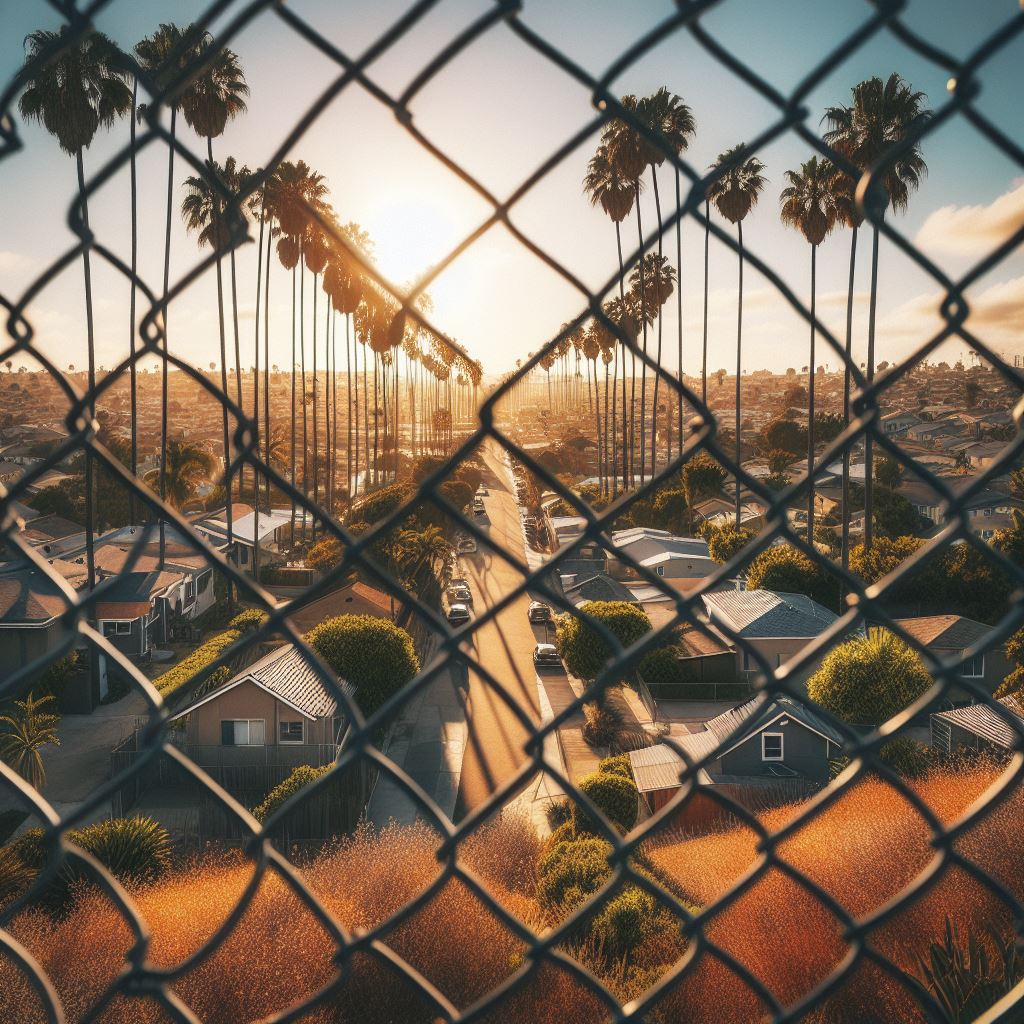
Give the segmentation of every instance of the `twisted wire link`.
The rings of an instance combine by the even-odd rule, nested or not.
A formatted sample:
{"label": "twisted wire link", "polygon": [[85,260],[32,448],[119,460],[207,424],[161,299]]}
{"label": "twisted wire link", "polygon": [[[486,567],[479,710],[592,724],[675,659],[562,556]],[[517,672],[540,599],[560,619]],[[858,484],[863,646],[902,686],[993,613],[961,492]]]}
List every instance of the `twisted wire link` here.
{"label": "twisted wire link", "polygon": [[[266,166],[235,194],[165,122],[169,108],[203,67],[190,67],[162,85],[134,68],[150,99],[139,136],[89,176],[66,216],[76,243],[56,256],[20,296],[0,295],[7,328],[0,361],[29,356],[49,375],[67,402],[67,441],[16,481],[0,485],[0,539],[57,587],[68,632],[60,648],[0,678],[0,698],[15,692],[77,644],[106,657],[148,704],[138,758],[63,817],[23,779],[0,762],[0,785],[42,822],[47,864],[30,889],[0,912],[0,954],[28,978],[50,1023],[66,1019],[57,991],[34,956],[3,928],[54,880],[67,862],[76,863],[102,890],[132,934],[125,967],[83,1019],[97,1021],[119,996],[147,996],[178,1022],[199,1020],[172,984],[215,954],[235,929],[268,876],[277,876],[332,939],[337,976],[270,1020],[298,1020],[342,990],[356,955],[369,956],[417,992],[438,1020],[468,1022],[490,1016],[548,966],[571,976],[617,1022],[640,1021],[703,962],[717,962],[779,1022],[797,1020],[823,1005],[863,963],[873,965],[906,989],[927,1015],[941,1012],[933,997],[871,943],[875,932],[957,869],[1002,900],[1021,929],[1024,907],[1002,882],[959,850],[958,841],[1017,791],[1024,771],[1024,726],[961,670],[964,662],[1004,643],[1024,622],[1024,571],[971,532],[969,500],[1021,458],[1022,433],[959,493],[881,430],[879,408],[886,394],[943,343],[959,337],[1022,393],[1024,377],[969,327],[968,289],[1024,243],[1023,226],[954,281],[887,219],[877,199],[882,167],[862,174],[818,135],[804,100],[838,65],[883,33],[950,76],[949,97],[901,146],[906,150],[961,117],[1021,169],[1024,149],[976,106],[986,64],[1024,32],[1024,11],[1011,18],[960,61],[905,22],[906,0],[869,0],[858,26],[813,64],[787,95],[728,49],[701,19],[725,0],[676,0],[674,11],[625,49],[598,78],[523,20],[520,0],[495,0],[428,59],[397,97],[377,82],[374,66],[438,7],[439,0],[416,2],[355,57],[280,0],[215,0],[195,23],[195,34],[227,17],[217,40],[224,46],[251,26],[293,33],[334,65],[337,74],[282,138]],[[242,208],[337,98],[354,87],[372,96],[421,150],[483,200],[489,211],[438,263],[407,287],[390,280],[311,206],[306,212],[397,306],[398,315],[468,357],[416,303],[430,285],[491,228],[499,225],[579,295],[579,314],[483,399],[477,425],[399,507],[356,536],[261,454],[257,420],[195,367],[166,349],[165,311],[225,255],[251,242]],[[603,304],[619,284],[616,270],[594,292],[514,221],[515,209],[549,174],[616,118],[656,147],[687,188],[680,201],[622,260],[626,273],[667,233],[690,223],[736,253],[733,236],[704,215],[705,193],[722,169],[702,173],[650,131],[618,97],[615,83],[657,46],[683,33],[774,111],[745,149],[752,155],[789,132],[859,180],[857,207],[865,222],[904,255],[940,289],[942,326],[909,357],[870,380],[755,246],[742,256],[797,316],[814,328],[853,383],[850,423],[826,448],[815,468],[777,493],[749,474],[721,443],[716,417],[699,396],[608,317]],[[352,723],[347,742],[330,771],[298,792],[262,823],[169,740],[169,709],[146,675],[94,628],[95,608],[115,579],[78,594],[23,536],[15,504],[43,474],[83,451],[145,511],[165,522],[245,599],[268,613],[265,623],[227,647],[177,692],[175,701],[195,695],[247,647],[273,637],[293,643]],[[838,578],[847,602],[837,621],[781,666],[773,666],[748,640],[722,624],[715,625],[756,668],[755,698],[762,709],[783,695],[810,707],[842,735],[851,760],[845,769],[774,831],[736,799],[699,777],[722,748],[697,759],[669,735],[663,741],[682,759],[681,787],[669,803],[624,837],[559,765],[544,758],[545,740],[682,626],[713,637],[701,598],[742,572],[757,555],[782,540]],[[286,607],[217,550],[188,520],[137,481],[98,439],[97,401],[145,358],[159,355],[229,413],[233,451],[225,456],[224,490],[246,469],[265,479],[342,548],[341,562]],[[596,512],[500,427],[499,407],[574,330],[593,318],[692,415],[674,456],[632,492]],[[187,959],[169,968],[149,961],[150,929],[131,896],[96,858],[74,844],[68,834],[125,784],[160,759],[168,759],[244,832],[252,873],[229,915]],[[699,454],[706,453],[766,508],[764,530],[696,588],[683,596],[624,549],[615,554],[636,577],[671,602],[671,617],[626,649],[601,621],[575,607],[552,582],[559,567],[596,542],[611,551],[615,521]],[[588,91],[595,115],[541,161],[504,199],[492,192],[418,126],[411,107],[419,93],[484,36],[501,32]],[[353,930],[340,923],[272,840],[274,829],[353,766],[366,763],[396,785],[438,833],[438,874],[419,893],[371,927]],[[461,856],[462,844],[541,772],[587,812],[612,850],[610,879],[569,916],[542,934],[507,910]],[[943,503],[945,527],[888,576],[871,586],[823,557],[786,515],[832,464],[866,439],[928,485]],[[483,803],[454,824],[415,780],[381,748],[380,735],[442,673],[456,666],[470,670],[525,731],[524,762]],[[162,293],[131,268],[85,224],[83,202],[100,193],[134,156],[167,146],[210,186],[222,208],[229,236]],[[880,779],[911,807],[928,829],[933,858],[881,906],[860,918],[785,857],[784,844],[869,777]],[[418,676],[368,717],[291,622],[291,614],[326,595],[357,568],[440,640]],[[611,662],[566,708],[538,723],[466,642],[528,591],[581,618],[615,652]],[[947,699],[954,687],[988,706],[1015,736],[1005,772],[954,822],[947,824],[878,754],[917,717]],[[841,960],[796,1002],[786,1006],[751,969],[710,936],[710,927],[773,871],[792,881],[838,921],[847,950]],[[132,352],[92,389],[78,387],[36,346],[30,306],[60,273],[86,252],[125,278],[147,304]],[[417,601],[374,557],[373,546],[429,500],[521,580],[470,623],[454,631],[438,611]],[[470,1006],[458,1007],[422,972],[388,945],[388,936],[453,880],[465,885],[525,947],[521,966]],[[971,545],[1011,580],[1018,594],[1007,616],[959,658],[941,659],[893,619],[885,604],[894,588],[955,541]],[[582,533],[535,570],[518,553],[499,546],[439,490],[448,473],[492,440],[584,519]],[[884,625],[920,656],[934,681],[930,690],[889,722],[865,732],[855,730],[810,701],[798,678],[867,618]],[[676,917],[688,945],[683,957],[640,997],[623,1005],[601,979],[567,951],[569,941],[625,884],[642,889]],[[685,806],[698,799],[711,801],[756,835],[757,859],[723,893],[695,911],[638,867],[637,857]],[[114,0],[47,0],[70,30],[62,45],[75,46]],[[0,92],[0,164],[24,147],[13,105],[28,76],[23,71]],[[131,546],[123,571],[132,572],[154,533],[148,526]]]}

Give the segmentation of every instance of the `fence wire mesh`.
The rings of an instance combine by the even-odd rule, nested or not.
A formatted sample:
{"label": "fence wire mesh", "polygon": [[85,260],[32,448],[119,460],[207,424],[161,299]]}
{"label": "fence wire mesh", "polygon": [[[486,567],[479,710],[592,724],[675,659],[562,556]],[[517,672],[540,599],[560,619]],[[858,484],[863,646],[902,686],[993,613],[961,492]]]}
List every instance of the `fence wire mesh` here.
{"label": "fence wire mesh", "polygon": [[[973,657],[999,649],[1024,622],[1021,567],[973,532],[968,505],[993,479],[1019,464],[1024,435],[1016,434],[966,488],[958,489],[905,451],[879,422],[886,395],[947,340],[960,338],[1019,394],[1024,378],[970,328],[967,291],[1024,241],[1024,227],[953,280],[887,218],[879,184],[891,161],[957,118],[966,120],[1015,165],[1024,169],[1024,149],[977,107],[987,62],[1020,40],[1024,14],[1015,14],[965,60],[955,59],[908,25],[901,0],[873,0],[856,30],[809,66],[797,88],[784,95],[714,35],[702,19],[720,3],[685,1],[596,78],[523,20],[519,2],[497,2],[446,44],[396,97],[375,80],[375,64],[421,25],[440,0],[418,1],[359,55],[349,54],[288,6],[273,0],[217,1],[194,26],[198,35],[220,19],[217,43],[201,59],[157,80],[135,65],[131,69],[150,101],[130,144],[84,181],[67,217],[78,243],[56,257],[22,295],[2,295],[8,340],[0,362],[28,357],[44,368],[67,400],[67,439],[57,450],[0,488],[2,541],[56,589],[68,631],[60,646],[20,667],[3,666],[0,696],[20,695],[56,660],[78,646],[116,667],[149,706],[136,757],[64,816],[8,765],[0,763],[3,788],[45,824],[46,866],[30,889],[3,908],[0,923],[7,927],[69,864],[76,864],[103,890],[134,938],[123,970],[81,1020],[115,1019],[120,997],[148,997],[173,1021],[199,1020],[175,984],[219,952],[250,907],[266,877],[276,875],[332,940],[337,973],[330,982],[272,1017],[280,1021],[306,1019],[338,998],[360,957],[373,958],[421,997],[427,1016],[448,1021],[499,1019],[547,967],[571,977],[610,1021],[657,1020],[672,993],[711,960],[774,1021],[817,1019],[856,972],[872,967],[904,988],[926,1019],[946,1019],[934,993],[913,981],[876,940],[889,924],[955,871],[992,894],[1019,931],[1024,914],[1010,879],[964,855],[964,836],[1015,796],[1024,764],[1022,721],[962,670]],[[336,98],[348,90],[365,90],[423,150],[476,193],[491,211],[479,226],[410,289],[388,280],[318,206],[306,211],[390,305],[391,321],[381,327],[396,348],[409,331],[428,337],[447,365],[471,377],[477,366],[425,312],[420,296],[474,241],[498,224],[579,294],[579,316],[485,394],[474,431],[459,437],[413,495],[364,532],[352,532],[328,500],[317,501],[270,457],[269,440],[229,389],[164,346],[164,317],[177,298],[235,249],[255,240],[246,216],[267,180]],[[754,246],[742,255],[822,340],[853,382],[848,419],[809,472],[778,492],[744,470],[703,395],[657,362],[639,336],[609,317],[606,301],[618,293],[619,269],[595,292],[518,226],[512,214],[547,175],[617,119],[658,151],[681,184],[679,204],[622,259],[626,274],[684,222],[739,253],[733,233],[706,215],[706,191],[729,167],[702,173],[647,127],[617,93],[616,82],[656,47],[682,33],[761,97],[775,112],[734,163],[790,132],[857,180],[857,208],[864,221],[930,277],[943,293],[941,329],[880,375],[862,367]],[[765,707],[780,696],[809,707],[801,675],[868,619],[894,632],[922,658],[934,682],[912,705],[879,727],[859,730],[816,706],[815,712],[842,736],[850,764],[777,828],[706,780],[728,739],[697,759],[670,735],[662,738],[683,761],[680,790],[627,835],[621,834],[550,754],[557,731],[683,625],[713,639],[701,597],[734,579],[763,551],[783,539],[842,585],[841,615],[782,665],[774,664],[739,631],[716,625],[752,665],[756,699]],[[103,471],[125,488],[149,525],[134,541],[122,571],[130,571],[166,525],[246,602],[267,612],[267,620],[226,647],[175,694],[174,705],[202,692],[242,653],[271,638],[293,644],[333,696],[350,727],[334,768],[260,823],[240,801],[190,760],[173,740],[170,709],[144,672],[97,627],[96,607],[117,584],[118,574],[76,591],[26,536],[17,505],[44,474],[84,451],[88,473]],[[156,356],[223,407],[233,455],[224,472],[225,491],[247,473],[273,489],[341,548],[341,561],[285,606],[167,500],[141,484],[98,438],[95,405],[144,359]],[[149,960],[150,929],[132,894],[95,858],[67,838],[138,774],[163,758],[189,776],[241,831],[254,872],[240,899],[213,934],[172,968]],[[592,319],[604,325],[627,354],[653,375],[680,413],[676,450],[665,460],[598,512],[512,436],[508,407],[538,366]],[[485,34],[503,32],[588,90],[595,115],[507,196],[495,195],[417,127],[412,104],[420,91]],[[369,766],[400,789],[439,836],[436,878],[384,919],[353,929],[335,917],[271,835],[302,805],[353,766]],[[300,36],[337,67],[334,79],[282,140],[266,166],[236,189],[211,170],[206,156],[168,126],[168,114],[193,79],[248,27]],[[545,773],[595,820],[595,832],[610,844],[611,879],[562,918],[541,929],[519,919],[460,854],[465,844],[539,773]],[[928,484],[944,504],[944,525],[921,549],[871,586],[811,543],[789,514],[830,466],[867,442]],[[486,798],[456,822],[386,751],[387,727],[443,673],[469,669],[524,732],[523,760]],[[169,148],[211,191],[227,226],[224,239],[184,276],[160,285],[145,279],[88,227],[87,202],[148,148]],[[766,509],[761,533],[691,592],[681,592],[611,539],[614,523],[701,453],[707,453]],[[926,825],[934,857],[869,912],[857,914],[788,857],[787,844],[870,777],[882,779]],[[806,104],[809,93],[851,55],[885,32],[949,75],[949,96],[870,170],[862,172],[823,140]],[[355,569],[371,580],[417,625],[439,637],[427,662],[412,681],[368,716],[290,618],[339,586]],[[527,593],[585,621],[616,653],[611,663],[566,706],[540,721],[494,670],[473,637]],[[85,256],[108,265],[136,288],[145,312],[130,356],[83,390],[37,346],[31,304],[54,277]],[[956,820],[945,820],[878,752],[928,712],[945,705],[955,690],[988,707],[1012,734],[1011,755],[998,779]],[[374,546],[427,502],[435,504],[491,557],[513,568],[521,581],[464,626],[453,629],[439,609],[419,600],[378,559]],[[453,881],[463,884],[524,947],[503,981],[468,1004],[456,1005],[424,964],[415,965],[389,945],[389,937]],[[776,872],[819,903],[840,933],[846,953],[785,998],[724,942],[716,924]],[[582,531],[539,567],[500,543],[439,489],[451,471],[489,445],[509,455],[583,519]],[[955,656],[942,658],[896,620],[890,599],[900,585],[955,543],[966,544],[1013,582],[1009,611],[986,635]],[[730,886],[700,907],[689,904],[639,866],[643,850],[688,804],[701,797],[719,804],[756,836],[757,858]],[[628,883],[675,917],[687,944],[685,954],[626,1002],[580,955],[573,939]],[[671,601],[672,616],[626,649],[601,621],[576,608],[554,581],[557,570],[596,544],[610,551],[641,581]],[[55,986],[31,951],[8,931],[0,931],[3,956],[34,989],[46,1021],[67,1019]],[[36,61],[45,66],[86,39],[111,0],[80,5],[50,1],[68,28]],[[29,66],[0,96],[0,160],[23,149],[16,103],[34,69]],[[169,65],[191,44],[187,37],[170,53]]]}

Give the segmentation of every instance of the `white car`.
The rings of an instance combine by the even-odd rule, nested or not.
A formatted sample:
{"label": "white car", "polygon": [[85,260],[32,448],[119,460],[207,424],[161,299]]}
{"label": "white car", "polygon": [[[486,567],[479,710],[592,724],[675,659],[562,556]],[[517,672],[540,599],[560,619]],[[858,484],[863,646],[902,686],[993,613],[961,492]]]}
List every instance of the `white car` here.
{"label": "white car", "polygon": [[533,653],[533,662],[538,669],[545,668],[561,668],[562,664],[556,648],[553,644],[542,643],[535,646]]}
{"label": "white car", "polygon": [[447,615],[448,622],[455,625],[469,621],[470,617],[470,613],[468,608],[465,604],[459,603],[450,605]]}

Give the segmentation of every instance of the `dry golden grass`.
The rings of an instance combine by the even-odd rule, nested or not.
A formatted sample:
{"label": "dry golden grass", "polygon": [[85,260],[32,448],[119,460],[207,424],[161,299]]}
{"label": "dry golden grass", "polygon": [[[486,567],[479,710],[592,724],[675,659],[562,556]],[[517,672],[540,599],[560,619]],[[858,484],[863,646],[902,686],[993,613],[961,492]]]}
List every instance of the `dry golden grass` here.
{"label": "dry golden grass", "polygon": [[[934,858],[928,826],[902,795],[878,780],[863,781],[779,847],[780,856],[823,889],[854,917],[865,918],[903,890]],[[839,919],[803,886],[778,869],[770,867],[742,897],[713,919],[707,936],[743,964],[784,1004],[793,1003],[837,967],[849,952]],[[872,947],[907,969],[931,939],[938,939],[947,913],[967,932],[1006,925],[1007,907],[994,894],[961,870],[950,870],[927,892],[872,934]],[[649,851],[654,861],[703,904],[715,900],[757,861],[755,834],[743,827],[693,839],[667,842]],[[688,1007],[688,1021],[751,1021],[766,1009],[747,986],[737,982],[721,963],[706,958],[671,998],[671,1007]],[[828,1021],[908,1021],[922,1018],[903,987],[880,968],[865,962],[847,979],[828,1007]],[[977,825],[960,843],[960,851],[998,877],[1019,897],[1024,857],[1019,838],[1024,796],[1019,793]],[[914,787],[944,824],[954,821],[996,777],[989,767],[965,774],[932,776]],[[760,816],[769,829],[776,829],[793,818],[794,808],[782,808]],[[714,997],[727,985],[732,995],[725,1008]]]}
{"label": "dry golden grass", "polygon": [[[331,940],[315,918],[275,874],[265,876],[250,906],[226,942],[173,988],[203,1021],[221,1024],[258,1020],[313,992],[336,977]],[[907,884],[929,862],[928,829],[903,798],[879,782],[864,782],[780,849],[790,863],[822,886],[854,915],[867,915]],[[783,1003],[795,1001],[836,966],[848,952],[837,920],[799,885],[774,868],[710,924],[709,937],[754,972]],[[522,964],[522,945],[465,885],[450,880],[412,917],[387,933],[386,942],[457,1005],[465,1007],[497,986]],[[331,914],[350,929],[372,928],[438,878],[437,837],[427,827],[363,831],[327,852],[303,870],[303,876]],[[21,913],[9,930],[39,959],[64,1001],[69,1022],[79,1021],[122,968],[131,936],[114,908],[96,892],[83,892],[71,915],[59,922],[38,911]],[[235,856],[193,864],[132,894],[153,935],[150,960],[161,967],[178,964],[210,937],[230,912],[252,875],[252,866]],[[906,966],[951,914],[964,932],[1000,921],[1006,913],[994,896],[961,872],[950,872],[926,895],[873,935],[873,946]],[[376,959],[362,953],[331,1000],[303,1018],[311,1024],[426,1024],[437,1016],[407,983]],[[533,895],[537,842],[525,820],[508,817],[481,831],[460,852],[503,906],[536,929],[544,926]],[[648,851],[657,866],[701,902],[713,901],[757,860],[754,837],[746,828],[700,837],[662,841]],[[693,973],[650,1016],[651,1023],[663,1021],[754,1022],[766,1009],[721,963],[703,956]],[[567,972],[546,964],[490,1014],[490,1021],[547,1024],[594,1024],[608,1017],[601,1003]],[[814,1019],[822,1022],[920,1020],[920,1015],[900,986],[875,967],[864,965]],[[1022,895],[1024,851],[1019,841],[1022,798],[1016,795],[963,839],[962,850]],[[678,935],[665,931],[651,935],[627,962],[610,963],[589,947],[573,950],[623,1000],[641,994],[679,953]],[[991,770],[918,782],[917,789],[944,822],[953,820],[993,779]],[[30,1023],[44,1019],[31,989],[9,962],[0,962],[0,1020]],[[109,1008],[101,1021],[152,1024],[168,1019],[153,1002],[123,999]],[[792,817],[792,807],[762,815],[771,829]]]}

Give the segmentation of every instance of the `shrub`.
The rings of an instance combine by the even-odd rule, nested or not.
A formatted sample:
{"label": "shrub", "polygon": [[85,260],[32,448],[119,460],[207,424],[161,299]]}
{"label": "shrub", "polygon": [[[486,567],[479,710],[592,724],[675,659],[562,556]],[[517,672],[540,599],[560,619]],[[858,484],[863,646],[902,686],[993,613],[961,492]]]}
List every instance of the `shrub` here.
{"label": "shrub", "polygon": [[252,812],[253,816],[262,824],[283,804],[292,796],[307,785],[317,780],[330,770],[331,765],[326,765],[319,768],[314,768],[308,765],[299,765],[280,783],[269,792],[263,801],[254,808]]}
{"label": "shrub", "polygon": [[543,852],[546,853],[551,851],[560,843],[573,841],[579,837],[575,825],[571,819],[571,805],[568,801],[564,801],[568,812],[570,816],[570,820],[566,820],[562,822],[552,831],[543,844]]}
{"label": "shrub", "polygon": [[655,900],[649,893],[635,886],[628,886],[607,903],[591,924],[591,934],[599,943],[602,951],[606,957],[619,958],[625,956],[643,941],[658,910]]}
{"label": "shrub", "polygon": [[36,690],[41,696],[50,695],[54,697],[59,705],[63,698],[68,684],[80,670],[80,659],[78,651],[73,651],[58,659],[49,666],[40,679]]}
{"label": "shrub", "polygon": [[308,569],[325,574],[334,568],[341,562],[343,551],[341,544],[335,537],[329,537],[319,541],[310,548],[305,557],[305,564]]}
{"label": "shrub", "polygon": [[639,673],[642,678],[649,686],[662,687],[678,687],[686,684],[686,675],[680,662],[678,647],[662,647],[649,652],[640,662]]}
{"label": "shrub", "polygon": [[25,890],[34,878],[35,872],[23,862],[16,849],[12,846],[2,846],[0,850],[0,909],[17,897]]}
{"label": "shrub", "polygon": [[583,837],[558,843],[538,862],[537,897],[542,907],[550,911],[566,906],[571,907],[578,904],[601,887],[611,875],[608,858],[612,851],[611,845],[604,840],[594,837]]}
{"label": "shrub", "polygon": [[634,782],[630,759],[628,754],[619,754],[612,756],[606,757],[600,760],[598,766],[598,771],[604,773],[620,775],[632,782]]}
{"label": "shrub", "polygon": [[[613,658],[614,652],[602,636],[582,617],[570,613],[559,617],[556,634],[556,645],[568,671],[579,678],[589,681],[595,679]],[[624,601],[603,602],[593,601],[581,605],[580,611],[601,623],[619,642],[622,648],[628,648],[651,630],[651,624],[646,613],[635,604]]]}
{"label": "shrub", "polygon": [[905,737],[899,737],[880,747],[879,758],[884,764],[902,776],[908,778],[918,778],[927,774],[933,763],[933,755],[929,747],[918,741]]}
{"label": "shrub", "polygon": [[68,838],[97,859],[120,881],[139,882],[150,881],[159,876],[169,867],[171,860],[171,841],[167,830],[149,817],[135,816],[128,818],[108,819],[70,832]]}
{"label": "shrub", "polygon": [[242,632],[260,629],[266,622],[269,616],[260,608],[250,608],[237,613],[228,623],[228,628]]}
{"label": "shrub", "polygon": [[368,615],[345,615],[325,620],[306,634],[306,640],[337,674],[356,688],[355,699],[362,712],[370,716],[419,672],[419,663],[410,634],[388,620]]}
{"label": "shrub", "polygon": [[851,639],[832,650],[808,682],[808,695],[827,710],[848,722],[862,724],[879,724],[901,712],[929,688],[933,681],[917,654],[893,634],[881,629],[871,631],[870,636]]}
{"label": "shrub", "polygon": [[551,801],[546,808],[546,818],[549,826],[552,830],[556,830],[562,825],[571,820],[572,814],[572,806],[570,801],[566,798],[559,798]]}
{"label": "shrub", "polygon": [[[578,787],[597,807],[610,822],[627,832],[635,825],[638,811],[638,790],[633,780],[620,773],[599,771],[584,777],[578,783]],[[573,814],[577,831],[593,830],[594,825],[586,811],[581,807],[574,805]]]}
{"label": "shrub", "polygon": [[[186,684],[221,655],[223,651],[242,636],[238,630],[230,629],[209,639],[179,663],[153,680],[153,685],[165,699]],[[226,664],[220,666],[206,678],[199,690],[193,693],[193,697],[228,680],[231,674],[231,667]]]}
{"label": "shrub", "polygon": [[597,747],[608,747],[612,744],[622,727],[622,719],[618,712],[609,706],[603,706],[596,703],[586,703],[584,707],[585,722],[582,731],[584,739],[589,745]]}
{"label": "shrub", "polygon": [[785,544],[770,547],[758,554],[749,565],[747,576],[747,589],[764,589],[778,592],[805,594],[826,607],[834,609],[838,604],[838,589],[837,578],[826,573],[823,567],[792,546]]}
{"label": "shrub", "polygon": [[737,552],[741,550],[755,538],[755,533],[748,529],[729,524],[718,527],[708,524],[708,528],[705,532],[710,557],[719,564],[723,564],[730,560]]}

